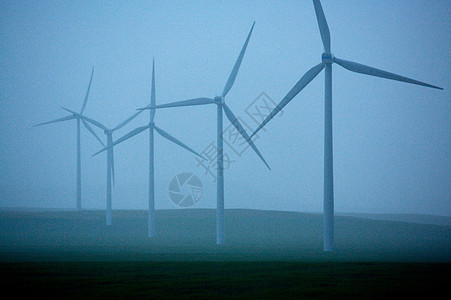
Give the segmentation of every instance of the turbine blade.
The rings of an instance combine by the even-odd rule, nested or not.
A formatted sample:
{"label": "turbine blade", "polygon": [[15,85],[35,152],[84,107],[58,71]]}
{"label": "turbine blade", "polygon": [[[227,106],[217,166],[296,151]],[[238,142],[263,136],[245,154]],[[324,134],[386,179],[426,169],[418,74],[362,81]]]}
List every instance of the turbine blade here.
{"label": "turbine blade", "polygon": [[341,59],[337,58],[333,58],[334,62],[335,62],[344,68],[351,71],[372,76],[384,78],[414,84],[428,87],[443,90],[443,88],[422,82],[402,76],[392,73],[371,67],[361,64]]}
{"label": "turbine blade", "polygon": [[207,159],[185,144],[174,137],[172,136],[168,133],[161,129],[156,126],[155,125],[155,130],[163,137],[169,140],[187,150],[200,157],[205,160],[207,160]]}
{"label": "turbine blade", "polygon": [[236,78],[238,72],[242,61],[249,41],[255,24],[255,20],[248,35],[235,64],[229,77],[222,93],[222,97],[225,97],[232,87]]}
{"label": "turbine blade", "polygon": [[40,126],[53,123],[65,121],[73,119],[74,119],[76,118],[72,115],[70,116],[68,116],[60,118],[54,120],[41,123],[40,123],[32,126],[35,127]]}
{"label": "turbine blade", "polygon": [[228,106],[224,103],[223,105],[224,111],[227,117],[234,126],[243,137],[253,149],[268,168],[270,171],[271,169],[265,160],[262,155],[253,142],[243,127]]}
{"label": "turbine blade", "polygon": [[325,52],[330,53],[331,49],[330,33],[324,13],[321,4],[319,0],[313,0],[314,7],[320,32],[321,37],[323,44]]}
{"label": "turbine blade", "polygon": [[[156,106],[156,102],[155,85],[155,63],[153,59],[152,72],[152,78],[151,97],[151,101],[150,105],[151,107],[155,107]],[[150,122],[153,122],[156,110],[154,108],[150,110]]]}
{"label": "turbine blade", "polygon": [[148,106],[139,109],[137,110],[142,110],[154,108],[159,108],[178,107],[187,106],[202,105],[215,103],[214,99],[208,98],[195,98],[193,99],[185,100],[154,106],[156,107]]}
{"label": "turbine blade", "polygon": [[103,147],[105,147],[105,144],[104,144],[96,133],[89,124],[88,122],[83,119],[81,119],[83,124],[88,131],[90,131],[92,135],[96,138]]}
{"label": "turbine blade", "polygon": [[93,156],[94,156],[110,148],[115,146],[120,143],[132,137],[149,128],[149,124],[145,126],[139,127],[133,130],[120,138],[113,143],[111,144],[113,145],[104,148],[92,155]]}
{"label": "turbine blade", "polygon": [[141,111],[143,110],[139,111],[135,113],[131,116],[118,125],[111,130],[114,131],[119,129],[123,127],[128,123],[131,121],[141,113],[144,111]]}
{"label": "turbine blade", "polygon": [[252,134],[251,138],[267,124],[277,113],[281,110],[304,88],[323,70],[325,64],[321,63],[308,70],[303,76],[288,93],[274,109],[266,118],[257,128]]}
{"label": "turbine blade", "polygon": [[92,67],[92,70],[90,79],[87,90],[84,100],[83,105],[81,109],[80,114],[83,114],[84,110],[86,106],[90,90],[93,77],[94,71],[94,67]]}
{"label": "turbine blade", "polygon": [[90,118],[75,112],[71,110],[67,109],[63,107],[61,108],[71,113],[77,118],[83,119],[100,128],[104,130],[108,130],[108,128],[107,128],[102,124],[101,123]]}

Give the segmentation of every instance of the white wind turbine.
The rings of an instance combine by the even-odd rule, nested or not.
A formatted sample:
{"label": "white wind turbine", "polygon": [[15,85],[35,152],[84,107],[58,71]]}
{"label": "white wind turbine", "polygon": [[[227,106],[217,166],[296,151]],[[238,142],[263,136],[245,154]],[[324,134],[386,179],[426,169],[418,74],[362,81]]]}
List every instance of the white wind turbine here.
{"label": "white wind turbine", "polygon": [[267,123],[285,106],[306,86],[325,68],[325,98],[324,165],[324,251],[334,251],[334,200],[333,177],[333,152],[332,129],[332,64],[336,63],[346,69],[358,73],[424,86],[438,89],[442,88],[405,77],[364,65],[334,57],[331,52],[330,32],[326,20],[321,4],[319,0],[313,0],[316,15],[321,37],[325,51],[322,55],[322,62],[312,68],[302,77],[254,132],[251,137],[257,133]]}
{"label": "white wind turbine", "polygon": [[[254,22],[240,53],[238,58],[227,81],[221,96],[218,96],[214,98],[197,98],[160,105],[155,106],[154,108],[161,108],[188,106],[211,104],[217,104],[217,213],[216,230],[217,244],[225,244],[224,207],[224,184],[223,151],[223,112],[238,131],[254,150],[269,169],[269,166],[245,130],[231,110],[225,102],[225,97],[232,87],[237,75],[251,35],[255,24]],[[145,109],[153,108],[153,107],[146,107]]]}
{"label": "white wind turbine", "polygon": [[[155,125],[154,121],[156,100],[155,93],[155,72],[154,63],[153,61],[152,76],[151,103],[146,108],[150,109],[150,121],[148,125],[136,128],[113,143],[109,143],[107,147],[94,154],[95,155],[106,150],[112,151],[113,147],[118,144],[148,129],[149,129],[149,197],[148,220],[148,237],[155,237],[156,233],[155,216],[154,177],[154,130],[163,137],[189,151],[202,158],[204,157],[171,135]],[[145,111],[141,110],[138,113]]]}
{"label": "white wind turbine", "polygon": [[[104,134],[106,135],[107,139],[107,146],[108,150],[107,155],[107,178],[106,201],[106,225],[112,225],[112,179],[114,185],[114,155],[112,146],[113,142],[113,138],[112,136],[113,132],[123,127],[139,115],[143,111],[138,111],[115,127],[110,129],[101,123],[93,119],[77,113],[68,109],[64,108],[64,109],[85,122],[88,122],[97,127],[104,130]],[[105,147],[103,143],[101,144]]]}
{"label": "white wind turbine", "polygon": [[103,143],[96,134],[89,124],[80,117],[83,113],[86,106],[91,86],[94,70],[93,66],[90,79],[84,100],[81,110],[79,114],[72,114],[68,116],[35,125],[33,127],[59,122],[75,119],[77,120],[77,172],[76,195],[76,207],[78,211],[81,211],[81,153],[80,130],[80,122],[82,122],[85,127],[93,134],[102,145],[104,145]]}

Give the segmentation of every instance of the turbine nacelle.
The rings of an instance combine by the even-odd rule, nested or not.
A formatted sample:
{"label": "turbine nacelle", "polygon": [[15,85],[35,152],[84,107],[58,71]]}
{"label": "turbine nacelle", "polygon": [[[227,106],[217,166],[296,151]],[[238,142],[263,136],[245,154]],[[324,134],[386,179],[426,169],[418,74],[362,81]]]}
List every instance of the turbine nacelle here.
{"label": "turbine nacelle", "polygon": [[71,113],[73,117],[77,119],[81,119],[82,114],[76,112],[70,111],[69,110],[70,115]]}
{"label": "turbine nacelle", "polygon": [[333,64],[334,62],[334,55],[331,53],[324,52],[322,55],[322,63],[327,64]]}
{"label": "turbine nacelle", "polygon": [[217,95],[214,99],[215,103],[219,105],[220,104],[224,104],[224,97],[218,96]]}

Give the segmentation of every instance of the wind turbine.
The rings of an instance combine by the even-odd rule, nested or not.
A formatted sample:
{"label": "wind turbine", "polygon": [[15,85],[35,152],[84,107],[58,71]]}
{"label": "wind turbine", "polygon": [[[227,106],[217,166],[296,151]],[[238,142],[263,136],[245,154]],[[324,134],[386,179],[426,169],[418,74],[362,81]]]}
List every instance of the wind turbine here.
{"label": "wind turbine", "polygon": [[325,68],[325,102],[324,157],[324,251],[334,251],[334,201],[333,178],[333,152],[332,129],[332,64],[336,63],[346,69],[353,72],[414,84],[442,90],[442,88],[412,79],[392,73],[357,63],[341,59],[332,55],[331,50],[330,32],[326,20],[321,4],[319,0],[313,0],[314,7],[325,52],[322,55],[322,62],[307,71],[304,75],[295,85],[254,132],[251,137],[257,133],[262,128],[306,86]]}
{"label": "wind turbine", "polygon": [[93,76],[94,72],[94,68],[93,66],[90,79],[84,100],[81,110],[79,114],[74,114],[72,113],[68,116],[35,125],[32,127],[40,126],[53,123],[66,121],[74,119],[78,120],[77,121],[77,172],[76,195],[76,207],[78,211],[81,211],[81,153],[80,130],[80,122],[82,122],[85,127],[93,134],[102,145],[104,145],[97,135],[87,122],[81,118],[86,106],[91,86]]}
{"label": "wind turbine", "polygon": [[[146,108],[150,109],[150,121],[148,125],[136,128],[113,143],[109,143],[107,147],[94,154],[95,155],[106,150],[112,151],[113,147],[118,144],[148,129],[149,129],[149,198],[148,221],[148,237],[155,237],[156,234],[155,217],[154,209],[155,211],[154,182],[154,130],[163,137],[189,151],[202,158],[202,156],[192,149],[171,135],[155,125],[154,121],[156,100],[155,93],[155,65],[153,61],[152,74],[152,79],[151,102]],[[139,113],[143,112],[145,110],[140,110]]]}
{"label": "wind turbine", "polygon": [[[63,109],[71,113],[78,118],[84,121],[84,122],[88,122],[97,127],[104,130],[104,134],[106,135],[107,139],[107,146],[106,146],[108,150],[107,155],[107,178],[106,201],[106,225],[112,225],[112,178],[114,183],[114,155],[112,146],[113,142],[113,138],[112,136],[113,132],[123,127],[132,120],[139,115],[143,111],[138,111],[115,127],[110,129],[101,123],[93,119],[77,113],[68,109],[64,108]],[[105,147],[103,143],[101,144]]]}
{"label": "wind turbine", "polygon": [[225,244],[224,207],[224,179],[223,156],[223,112],[238,131],[254,150],[269,169],[271,169],[239,121],[225,102],[225,97],[233,86],[250,38],[255,24],[254,22],[230,75],[227,81],[221,96],[217,96],[214,98],[197,98],[160,105],[153,107],[147,107],[142,109],[162,108],[188,106],[211,104],[217,104],[217,221],[216,230],[217,244]]}

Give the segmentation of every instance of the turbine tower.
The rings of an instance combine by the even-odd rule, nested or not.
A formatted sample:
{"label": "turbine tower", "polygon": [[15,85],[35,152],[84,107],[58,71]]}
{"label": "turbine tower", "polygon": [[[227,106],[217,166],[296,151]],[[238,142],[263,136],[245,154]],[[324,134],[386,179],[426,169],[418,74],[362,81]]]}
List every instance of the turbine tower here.
{"label": "turbine tower", "polygon": [[[112,225],[112,179],[114,185],[114,156],[113,149],[111,146],[113,143],[113,138],[112,136],[113,132],[123,127],[131,121],[141,113],[141,111],[135,113],[115,127],[110,129],[101,123],[93,119],[77,113],[65,108],[64,109],[85,122],[88,122],[97,127],[104,130],[104,134],[106,135],[107,141],[108,152],[107,153],[107,178],[106,201],[106,225]],[[106,146],[102,143],[103,147]]]}
{"label": "turbine tower", "polygon": [[99,138],[94,131],[86,121],[81,118],[86,106],[90,90],[94,72],[94,68],[93,66],[90,79],[84,100],[81,110],[79,114],[72,114],[72,113],[68,116],[35,125],[32,127],[40,126],[53,123],[66,121],[76,119],[77,121],[77,171],[76,194],[76,207],[78,211],[81,211],[81,152],[80,129],[80,123],[82,122],[85,127],[93,134],[102,145],[104,145],[102,141]]}
{"label": "turbine tower", "polygon": [[190,106],[212,104],[217,104],[217,213],[216,230],[217,244],[224,244],[225,242],[224,204],[224,178],[223,155],[223,111],[232,124],[249,144],[269,169],[269,166],[239,121],[225,102],[225,97],[233,86],[254,27],[255,23],[254,22],[230,75],[227,81],[221,96],[217,96],[214,98],[197,98],[160,105],[153,107],[147,107],[141,109],[165,108],[172,107]]}
{"label": "turbine tower", "polygon": [[437,89],[442,89],[442,88],[412,79],[392,73],[357,63],[338,58],[332,55],[331,50],[330,32],[326,20],[321,4],[319,0],[313,0],[314,7],[321,37],[324,48],[324,52],[322,55],[322,62],[312,68],[302,77],[254,132],[251,137],[257,133],[262,128],[306,86],[325,68],[325,116],[324,139],[324,240],[324,251],[333,251],[335,246],[334,243],[334,199],[333,176],[333,151],[332,128],[332,64],[335,63],[350,71],[363,74],[424,86]]}
{"label": "turbine tower", "polygon": [[[148,237],[155,237],[156,235],[155,215],[154,178],[154,130],[163,137],[189,151],[202,158],[205,158],[189,147],[171,135],[155,125],[154,121],[155,111],[156,100],[155,93],[155,65],[153,61],[152,76],[151,102],[146,108],[150,109],[150,121],[148,125],[136,128],[113,143],[108,144],[107,147],[94,154],[95,155],[106,150],[112,151],[113,147],[122,142],[148,129],[149,129],[149,197],[148,220]],[[139,113],[143,112],[145,110],[140,110]]]}

